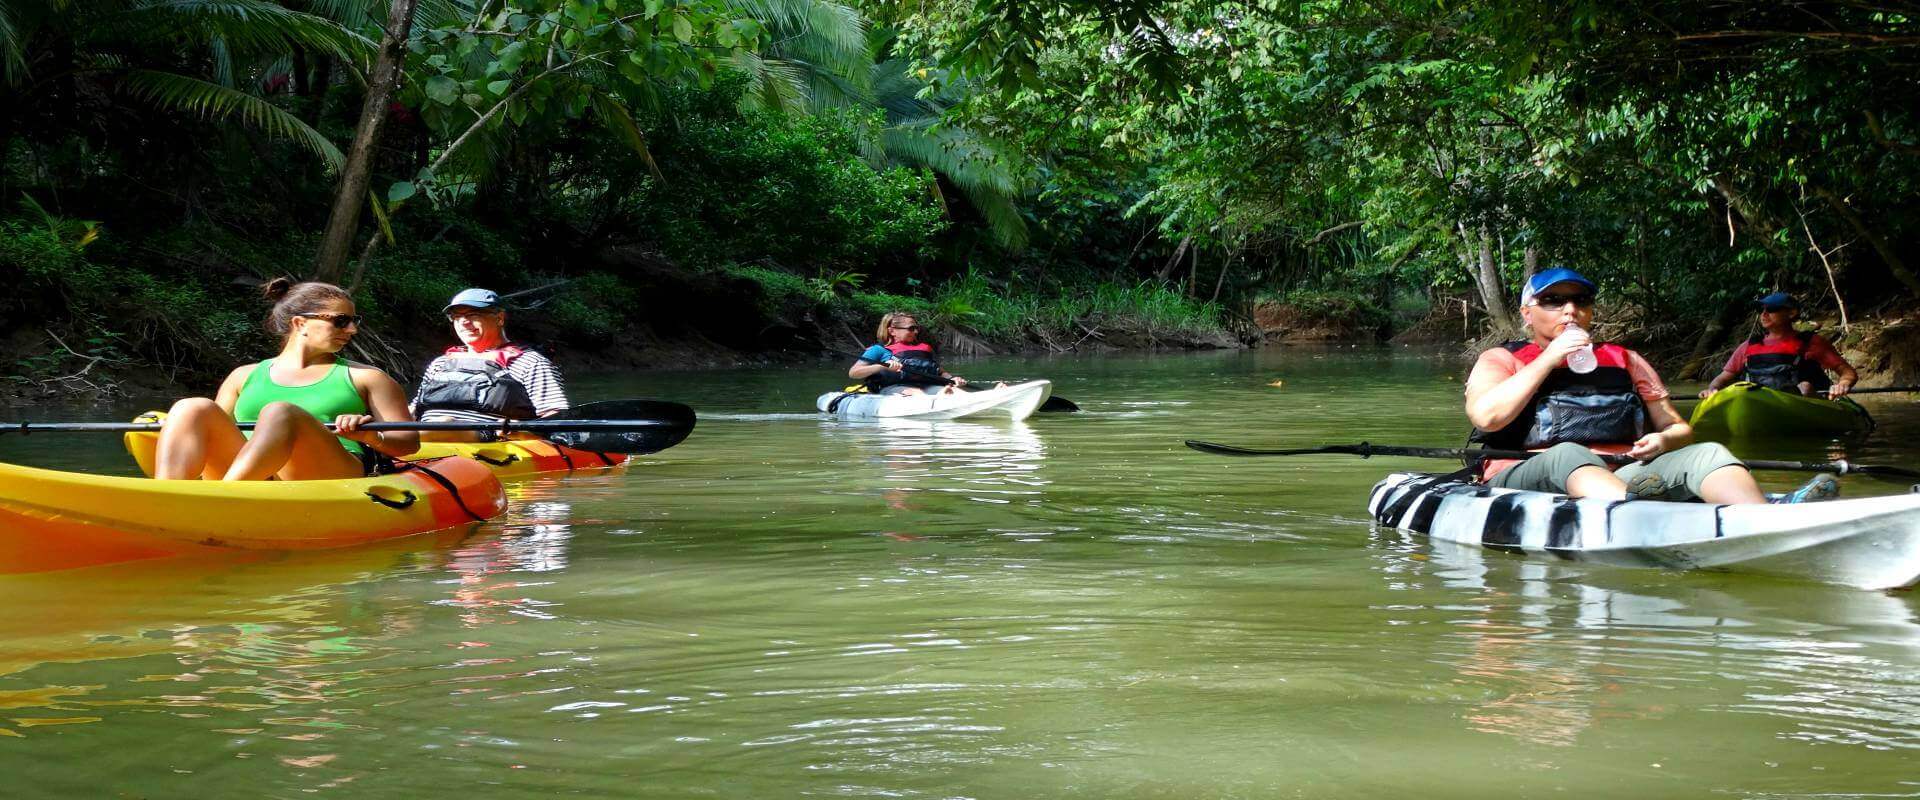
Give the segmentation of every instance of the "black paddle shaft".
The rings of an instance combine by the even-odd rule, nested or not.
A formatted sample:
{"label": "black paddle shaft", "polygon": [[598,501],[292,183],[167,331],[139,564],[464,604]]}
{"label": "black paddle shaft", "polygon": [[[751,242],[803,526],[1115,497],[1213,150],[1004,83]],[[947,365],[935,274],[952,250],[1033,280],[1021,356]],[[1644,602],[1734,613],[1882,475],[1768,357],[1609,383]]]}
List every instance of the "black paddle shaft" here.
{"label": "black paddle shaft", "polygon": [[[1441,448],[1388,445],[1377,445],[1365,442],[1349,445],[1332,445],[1310,448],[1271,450],[1252,449],[1188,439],[1185,445],[1200,452],[1236,456],[1283,456],[1321,454],[1349,454],[1367,458],[1375,455],[1426,458],[1461,459],[1476,458],[1499,459],[1525,459],[1537,456],[1539,452],[1488,449]],[[1817,462],[1760,460],[1743,460],[1748,469],[1787,471],[1829,472],[1841,475],[1861,474],[1920,479],[1920,471],[1897,467],[1853,464],[1847,461]],[[1635,463],[1636,459],[1626,455],[1596,454],[1605,462],[1617,465]]]}
{"label": "black paddle shaft", "polygon": [[[551,442],[576,449],[604,453],[645,454],[669,448],[685,439],[697,424],[694,410],[684,404],[651,400],[614,400],[581,405],[548,417],[529,420],[506,420],[493,422],[419,421],[370,422],[360,427],[366,431],[467,431],[508,433],[519,432],[534,433]],[[16,433],[24,435],[39,432],[152,432],[161,430],[162,423],[120,423],[96,422],[36,423],[24,422],[0,422],[0,434]],[[253,430],[255,423],[236,423],[241,430]]]}

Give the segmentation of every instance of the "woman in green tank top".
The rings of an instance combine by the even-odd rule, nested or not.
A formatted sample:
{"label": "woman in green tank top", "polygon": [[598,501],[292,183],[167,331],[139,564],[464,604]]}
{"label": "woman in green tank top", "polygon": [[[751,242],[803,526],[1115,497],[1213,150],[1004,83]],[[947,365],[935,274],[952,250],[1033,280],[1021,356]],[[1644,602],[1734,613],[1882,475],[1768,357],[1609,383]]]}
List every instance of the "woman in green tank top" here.
{"label": "woman in green tank top", "polygon": [[[348,293],[333,285],[313,282],[296,284],[282,277],[266,285],[267,297],[275,302],[266,326],[284,337],[281,352],[273,358],[237,368],[225,379],[215,399],[190,398],[174,403],[161,430],[156,457],[156,479],[307,480],[358,477],[370,473],[383,457],[403,457],[419,449],[416,432],[360,430],[360,426],[370,421],[411,421],[404,392],[389,376],[371,367],[350,363],[338,355],[357,331],[359,319]],[[255,422],[251,436],[241,433],[236,423]]]}

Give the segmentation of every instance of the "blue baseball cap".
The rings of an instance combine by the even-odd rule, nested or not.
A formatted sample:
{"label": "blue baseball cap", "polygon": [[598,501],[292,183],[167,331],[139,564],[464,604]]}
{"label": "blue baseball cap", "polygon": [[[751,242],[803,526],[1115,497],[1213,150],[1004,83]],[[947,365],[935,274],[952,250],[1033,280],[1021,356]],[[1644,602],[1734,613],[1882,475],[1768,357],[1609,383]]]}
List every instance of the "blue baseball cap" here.
{"label": "blue baseball cap", "polygon": [[479,310],[487,310],[501,308],[501,303],[499,297],[495,291],[479,288],[468,288],[457,293],[443,309],[443,314],[455,307],[464,306]]}
{"label": "blue baseball cap", "polygon": [[1557,283],[1570,282],[1584,286],[1590,292],[1597,292],[1597,285],[1576,271],[1563,267],[1555,267],[1535,274],[1526,283],[1520,296],[1520,305],[1527,305],[1537,293]]}
{"label": "blue baseball cap", "polygon": [[1789,294],[1785,292],[1774,292],[1754,301],[1754,305],[1762,309],[1771,310],[1792,309],[1796,310],[1800,308],[1799,303]]}

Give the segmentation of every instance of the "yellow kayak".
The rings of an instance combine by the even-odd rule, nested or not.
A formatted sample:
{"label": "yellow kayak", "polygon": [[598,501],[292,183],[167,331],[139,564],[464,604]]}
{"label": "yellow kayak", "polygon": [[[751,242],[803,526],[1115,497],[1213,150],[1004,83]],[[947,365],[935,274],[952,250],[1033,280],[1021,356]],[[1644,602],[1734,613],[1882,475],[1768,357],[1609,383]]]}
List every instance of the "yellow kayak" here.
{"label": "yellow kayak", "polygon": [[1777,390],[1740,381],[1699,402],[1691,414],[1690,423],[1702,440],[1746,439],[1782,436],[1840,436],[1870,432],[1875,424],[1865,409],[1848,399],[1833,400]]}
{"label": "yellow kayak", "polygon": [[390,475],[342,480],[228,482],[103,476],[0,464],[0,572],[44,571],[228,549],[301,550],[349,546],[447,528],[498,516],[507,506],[503,488],[488,466],[469,459],[449,458]]}
{"label": "yellow kayak", "polygon": [[[453,457],[471,458],[487,465],[502,481],[541,473],[603,469],[625,463],[630,457],[624,454],[590,452],[557,445],[529,434],[515,434],[511,439],[488,443],[460,443],[426,442],[407,461],[423,461]],[[158,432],[127,432],[124,436],[124,445],[145,475],[152,476]],[[155,423],[165,420],[165,412],[151,411],[134,418],[136,423]]]}

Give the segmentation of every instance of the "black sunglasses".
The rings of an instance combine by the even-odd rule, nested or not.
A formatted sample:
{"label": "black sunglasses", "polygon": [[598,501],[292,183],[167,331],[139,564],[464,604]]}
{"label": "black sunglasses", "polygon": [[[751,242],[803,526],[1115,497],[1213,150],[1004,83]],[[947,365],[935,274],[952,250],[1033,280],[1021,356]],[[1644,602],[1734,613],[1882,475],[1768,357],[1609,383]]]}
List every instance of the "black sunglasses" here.
{"label": "black sunglasses", "polygon": [[1564,306],[1570,303],[1580,308],[1589,308],[1595,303],[1595,295],[1587,293],[1580,293],[1576,294],[1546,294],[1536,295],[1532,302],[1537,306],[1549,308],[1555,308]]}
{"label": "black sunglasses", "polygon": [[922,327],[916,324],[916,325],[901,326],[897,325],[891,326],[892,329],[899,330],[907,330],[918,331],[923,330]]}
{"label": "black sunglasses", "polygon": [[337,329],[344,329],[358,325],[364,321],[364,316],[355,314],[336,314],[332,315],[322,314],[303,314],[299,316],[311,319],[327,320]]}

